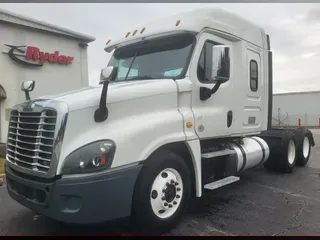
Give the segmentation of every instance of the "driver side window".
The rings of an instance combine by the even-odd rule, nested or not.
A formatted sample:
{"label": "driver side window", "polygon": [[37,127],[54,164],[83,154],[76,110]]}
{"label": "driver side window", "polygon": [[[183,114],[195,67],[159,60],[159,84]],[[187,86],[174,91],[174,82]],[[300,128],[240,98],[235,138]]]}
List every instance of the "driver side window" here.
{"label": "driver side window", "polygon": [[208,78],[208,71],[209,67],[207,65],[209,61],[207,60],[211,57],[213,57],[209,55],[213,52],[208,50],[211,49],[212,49],[214,45],[219,45],[210,41],[206,41],[202,49],[198,64],[197,73],[198,80],[203,83],[212,83],[213,81]]}

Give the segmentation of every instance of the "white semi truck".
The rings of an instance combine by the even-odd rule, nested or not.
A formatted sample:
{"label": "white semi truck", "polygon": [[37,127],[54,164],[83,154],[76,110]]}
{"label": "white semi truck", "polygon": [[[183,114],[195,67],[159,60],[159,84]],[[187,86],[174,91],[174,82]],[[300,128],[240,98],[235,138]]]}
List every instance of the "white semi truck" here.
{"label": "white semi truck", "polygon": [[40,214],[65,223],[80,224],[98,223],[119,218],[130,217],[134,228],[154,232],[170,230],[179,221],[191,197],[202,197],[204,189],[214,189],[239,180],[238,174],[247,169],[262,165],[269,169],[290,173],[296,165],[305,165],[308,161],[314,141],[311,131],[304,129],[272,129],[272,55],[269,36],[259,27],[240,17],[217,8],[205,8],[183,13],[158,21],[124,34],[123,38],[106,42],[105,50],[113,53],[108,66],[101,71],[101,84],[53,96],[48,96],[30,100],[29,93],[36,86],[32,80],[21,84],[28,100],[13,107],[9,125],[5,168],[8,192],[14,200]]}

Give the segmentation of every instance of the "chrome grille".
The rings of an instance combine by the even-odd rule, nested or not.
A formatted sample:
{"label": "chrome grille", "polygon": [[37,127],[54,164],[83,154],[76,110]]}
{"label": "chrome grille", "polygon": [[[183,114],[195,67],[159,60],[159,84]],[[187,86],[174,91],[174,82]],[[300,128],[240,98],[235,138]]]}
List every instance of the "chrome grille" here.
{"label": "chrome grille", "polygon": [[57,112],[54,110],[49,110],[45,109],[38,112],[21,112],[17,110],[12,110],[10,118],[7,145],[7,159],[21,167],[36,171],[47,172],[49,171],[54,148],[54,140],[57,118]]}

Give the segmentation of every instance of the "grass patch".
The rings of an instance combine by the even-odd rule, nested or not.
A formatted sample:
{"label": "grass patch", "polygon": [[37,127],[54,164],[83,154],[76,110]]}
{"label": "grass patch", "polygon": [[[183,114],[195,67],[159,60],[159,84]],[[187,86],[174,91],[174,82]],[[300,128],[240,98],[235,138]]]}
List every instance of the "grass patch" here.
{"label": "grass patch", "polygon": [[0,157],[0,174],[3,174],[4,172],[4,164],[5,158],[4,157]]}

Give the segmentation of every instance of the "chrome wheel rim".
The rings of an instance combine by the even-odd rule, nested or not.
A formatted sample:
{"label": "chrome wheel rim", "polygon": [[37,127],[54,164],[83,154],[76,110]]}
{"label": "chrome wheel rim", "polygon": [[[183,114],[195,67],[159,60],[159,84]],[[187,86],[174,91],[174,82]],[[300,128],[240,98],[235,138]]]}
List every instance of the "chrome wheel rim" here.
{"label": "chrome wheel rim", "polygon": [[156,216],[162,219],[170,218],[178,209],[181,203],[183,195],[183,182],[181,176],[178,171],[172,168],[168,168],[163,170],[158,174],[153,183],[150,194],[150,198],[151,206],[153,211]]}
{"label": "chrome wheel rim", "polygon": [[293,140],[290,140],[288,147],[288,160],[289,164],[293,164],[295,159],[296,151],[295,152],[296,148],[295,144]]}
{"label": "chrome wheel rim", "polygon": [[304,158],[307,158],[309,154],[310,147],[310,143],[308,137],[305,137],[303,143],[303,154]]}

